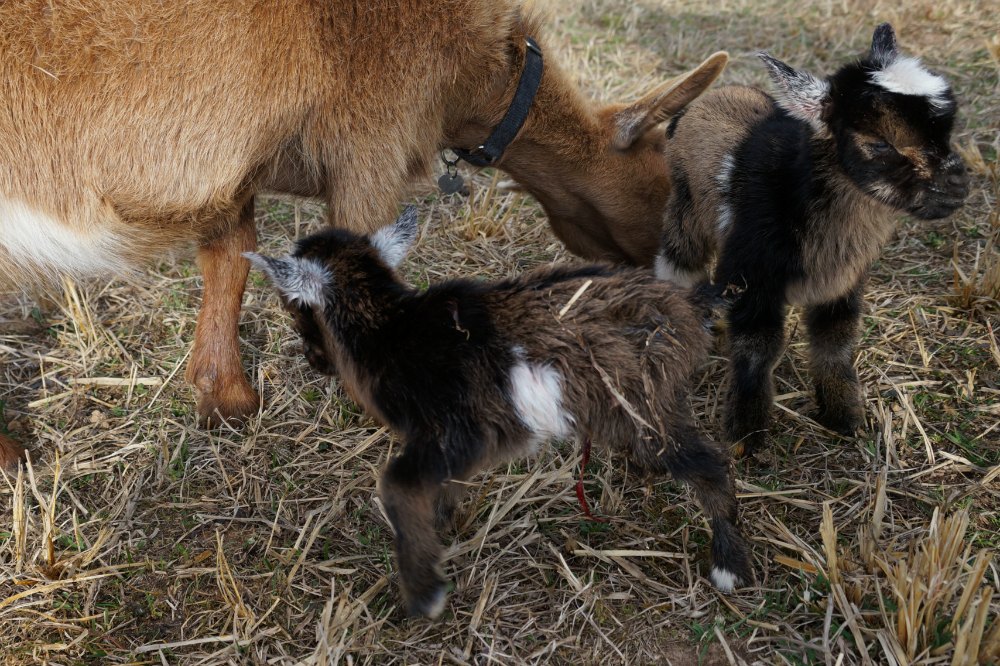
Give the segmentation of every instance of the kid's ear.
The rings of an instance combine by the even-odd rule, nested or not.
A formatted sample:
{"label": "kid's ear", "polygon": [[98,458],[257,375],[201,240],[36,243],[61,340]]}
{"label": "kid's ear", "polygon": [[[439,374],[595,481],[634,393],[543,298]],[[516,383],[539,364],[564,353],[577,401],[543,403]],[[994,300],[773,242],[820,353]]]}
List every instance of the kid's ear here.
{"label": "kid's ear", "polygon": [[794,117],[806,121],[818,129],[823,126],[822,115],[825,104],[829,102],[829,84],[806,72],[800,72],[765,52],[761,52],[757,54],[765,64],[772,79],[779,88],[777,99],[778,104]]}
{"label": "kid's ear", "polygon": [[382,228],[370,235],[370,243],[378,252],[386,264],[393,268],[398,267],[416,238],[418,229],[418,216],[416,207],[408,206],[392,225]]}
{"label": "kid's ear", "polygon": [[266,275],[278,290],[284,301],[296,304],[301,304],[322,308],[326,300],[324,293],[332,278],[326,268],[311,259],[289,256],[281,258],[274,258],[251,252],[246,252],[242,255]]}
{"label": "kid's ear", "polygon": [[870,49],[869,57],[883,67],[887,66],[897,59],[898,53],[896,38],[894,31],[891,25],[886,22],[877,26],[874,32]]}

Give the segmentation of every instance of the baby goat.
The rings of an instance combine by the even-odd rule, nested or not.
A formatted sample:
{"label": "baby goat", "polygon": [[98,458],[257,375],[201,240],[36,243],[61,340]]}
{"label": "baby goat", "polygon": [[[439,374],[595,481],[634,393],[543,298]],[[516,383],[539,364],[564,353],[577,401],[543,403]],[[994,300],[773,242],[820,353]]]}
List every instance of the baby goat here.
{"label": "baby goat", "polygon": [[416,213],[411,207],[392,225],[365,237],[333,228],[300,241],[293,255],[279,259],[245,254],[274,283],[302,336],[307,359],[318,372],[339,374],[343,385],[359,404],[393,429],[406,446],[381,475],[379,493],[393,527],[402,593],[408,613],[435,617],[443,609],[446,585],[439,571],[441,546],[435,529],[453,509],[461,483],[486,467],[534,452],[546,439],[580,437],[621,448],[639,468],[689,482],[709,519],[714,536],[711,551],[713,584],[725,591],[752,580],[746,543],[736,526],[737,507],[725,449],[700,435],[688,399],[690,375],[706,355],[709,342],[702,313],[677,289],[638,269],[596,266],[542,269],[519,278],[488,284],[459,279],[418,292],[401,283],[393,273],[417,233]]}
{"label": "baby goat", "polygon": [[707,279],[709,263],[716,258],[714,285],[729,300],[730,381],[725,420],[726,436],[747,454],[762,445],[773,396],[772,372],[782,348],[787,304],[803,306],[810,343],[810,369],[815,383],[819,422],[846,435],[860,426],[863,416],[860,386],[853,364],[866,272],[891,234],[895,211],[905,211],[921,219],[944,218],[961,206],[969,190],[964,165],[949,143],[957,105],[945,79],[924,69],[919,60],[898,54],[893,28],[885,22],[876,28],[868,54],[824,80],[794,69],[767,54],[760,54],[779,90],[777,100],[753,87],[724,87],[705,94],[672,120],[667,132],[674,190],[667,207],[662,251],[656,262],[657,276],[688,285]]}

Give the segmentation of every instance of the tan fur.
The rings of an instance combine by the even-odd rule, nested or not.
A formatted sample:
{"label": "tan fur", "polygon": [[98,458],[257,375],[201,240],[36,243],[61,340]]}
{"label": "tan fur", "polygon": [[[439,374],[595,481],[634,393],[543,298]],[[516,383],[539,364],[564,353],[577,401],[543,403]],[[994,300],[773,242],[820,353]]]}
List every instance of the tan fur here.
{"label": "tan fur", "polygon": [[[438,148],[478,146],[505,112],[519,78],[526,34],[539,38],[546,55],[544,79],[527,122],[500,164],[544,204],[556,233],[579,255],[649,264],[656,250],[660,218],[669,190],[661,136],[651,125],[696,97],[725,68],[726,54],[717,54],[688,76],[679,77],[634,105],[599,108],[582,98],[546,47],[537,21],[506,0],[453,0],[334,2],[315,0],[176,0],[25,0],[0,4],[0,76],[6,87],[0,119],[0,214],[18,215],[23,230],[42,220],[62,249],[38,258],[12,252],[11,238],[0,235],[0,280],[21,286],[60,274],[119,274],[180,244],[200,245],[199,263],[207,273],[235,270],[232,280],[206,277],[205,302],[188,377],[201,391],[199,412],[240,416],[256,408],[234,350],[243,272],[240,210],[254,193],[265,188],[326,199],[330,217],[364,232],[392,219],[408,179],[427,173]],[[623,118],[638,132],[623,150],[630,133],[622,131]]]}
{"label": "tan fur", "polygon": [[[723,239],[718,231],[720,199],[718,178],[720,166],[728,152],[743,141],[753,126],[771,112],[773,102],[764,92],[753,88],[731,86],[709,91],[687,109],[683,118],[684,130],[667,143],[667,158],[672,168],[687,174],[692,191],[700,193],[694,200],[693,215],[683,217],[666,226],[666,233],[677,233],[676,242],[684,244],[695,265],[704,266],[713,260]],[[677,224],[684,225],[676,230]]]}
{"label": "tan fur", "polygon": [[[186,379],[194,386],[199,398],[199,417],[208,424],[216,424],[221,420],[239,419],[256,412],[260,405],[259,396],[246,379],[242,369],[238,338],[227,334],[238,327],[243,289],[250,266],[240,256],[241,252],[255,250],[256,234],[253,224],[254,207],[251,199],[241,210],[238,226],[230,233],[201,246],[198,253],[198,263],[203,273],[205,285],[205,296],[198,318],[193,348],[186,372]],[[212,296],[237,292],[240,296],[234,300]]]}
{"label": "tan fur", "polygon": [[817,213],[813,218],[813,229],[806,237],[802,250],[802,264],[809,267],[808,276],[803,280],[789,285],[786,296],[789,303],[801,306],[817,305],[835,300],[851,290],[860,281],[871,264],[876,260],[894,228],[894,218],[886,208],[862,193],[844,177],[838,175],[827,179],[828,186],[838,188],[839,202],[835,215]]}
{"label": "tan fur", "polygon": [[[710,91],[692,103],[683,117],[682,128],[668,144],[668,158],[672,166],[687,175],[691,190],[699,195],[694,197],[692,214],[673,219],[664,227],[676,247],[684,247],[694,266],[703,267],[712,262],[728,234],[719,232],[720,203],[719,169],[726,154],[743,141],[754,125],[771,113],[773,101],[763,92],[754,88],[731,86]],[[802,252],[803,265],[810,266],[808,277],[789,286],[786,296],[789,303],[805,306],[828,302],[851,290],[877,256],[893,230],[893,219],[887,208],[863,193],[832,166],[819,162],[816,168],[827,168],[830,175],[825,179],[829,186],[838,189],[838,208],[833,215],[814,210],[811,232],[806,236]]]}
{"label": "tan fur", "polygon": [[708,57],[699,67],[666,83],[633,104],[597,108],[582,98],[560,69],[547,60],[543,87],[536,102],[540,113],[530,115],[520,139],[513,144],[500,165],[544,205],[554,232],[577,256],[650,266],[658,247],[663,212],[669,192],[668,163],[662,130],[654,126],[694,100],[722,73],[729,56],[721,52]]}

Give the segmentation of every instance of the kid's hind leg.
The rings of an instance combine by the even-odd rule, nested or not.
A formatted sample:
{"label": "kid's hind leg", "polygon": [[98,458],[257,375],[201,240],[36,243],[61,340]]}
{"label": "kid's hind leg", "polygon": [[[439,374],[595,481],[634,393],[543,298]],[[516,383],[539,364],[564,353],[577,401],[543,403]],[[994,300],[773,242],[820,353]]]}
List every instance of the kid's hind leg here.
{"label": "kid's hind leg", "polygon": [[446,593],[446,582],[440,571],[441,545],[435,527],[440,481],[424,476],[411,449],[391,462],[381,476],[378,492],[394,531],[394,543],[400,586],[406,613],[411,616],[437,617],[444,609]]}
{"label": "kid's hind leg", "polygon": [[671,439],[656,454],[654,468],[690,485],[710,523],[713,532],[711,550],[712,567],[710,577],[713,584],[723,592],[731,592],[734,588],[751,584],[754,580],[747,543],[737,526],[737,505],[728,456],[722,447],[705,439],[695,427],[692,418],[673,426]]}
{"label": "kid's hind leg", "polygon": [[693,220],[693,204],[686,174],[680,170],[674,170],[673,176],[674,186],[667,203],[667,212],[661,240],[660,251],[654,259],[654,272],[658,279],[672,282],[682,287],[689,288],[708,279],[707,268],[711,254],[710,247],[696,230]]}

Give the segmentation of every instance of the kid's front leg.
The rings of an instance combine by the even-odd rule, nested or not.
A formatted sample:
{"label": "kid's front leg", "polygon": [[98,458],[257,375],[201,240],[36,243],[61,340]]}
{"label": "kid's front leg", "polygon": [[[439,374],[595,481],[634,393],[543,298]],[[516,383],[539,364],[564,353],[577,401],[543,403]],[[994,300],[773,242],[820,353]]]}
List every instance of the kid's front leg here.
{"label": "kid's front leg", "polygon": [[860,334],[859,324],[862,308],[863,280],[849,293],[836,301],[808,308],[805,316],[810,343],[810,370],[815,386],[818,411],[815,419],[823,425],[841,434],[850,435],[862,424],[864,413],[859,380],[854,365],[855,351]]}

